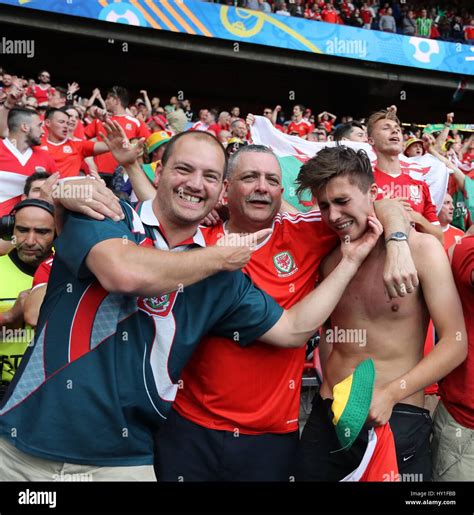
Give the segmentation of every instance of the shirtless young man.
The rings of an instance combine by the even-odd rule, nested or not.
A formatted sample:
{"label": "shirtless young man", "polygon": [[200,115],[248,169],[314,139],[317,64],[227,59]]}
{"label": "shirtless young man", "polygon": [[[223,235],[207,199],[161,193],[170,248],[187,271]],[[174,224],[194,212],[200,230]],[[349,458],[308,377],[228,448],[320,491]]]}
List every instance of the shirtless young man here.
{"label": "shirtless young man", "polygon": [[[324,380],[319,393],[315,397],[311,414],[302,434],[298,462],[298,480],[340,480],[357,468],[367,447],[367,431],[363,430],[350,449],[338,452],[341,446],[336,436],[331,409],[333,386],[352,374],[358,364],[370,357],[375,361],[376,382],[367,425],[382,425],[389,421],[394,435],[400,475],[417,473],[423,480],[431,479],[431,460],[429,440],[432,424],[428,410],[423,409],[423,388],[445,376],[466,358],[466,333],[460,301],[444,250],[435,237],[412,230],[409,236],[410,246],[420,282],[414,293],[401,298],[389,299],[383,287],[383,263],[385,256],[385,240],[400,238],[402,234],[383,235],[349,284],[322,332],[323,374]],[[372,214],[377,191],[369,160],[363,151],[356,152],[345,147],[323,149],[302,167],[298,179],[301,189],[310,188],[317,199],[323,219],[341,238],[349,242],[359,238],[366,229],[368,216]],[[423,347],[430,316],[434,322],[440,340],[433,351],[423,358]],[[329,255],[321,265],[321,275],[326,276],[339,262],[341,255],[338,249]],[[410,284],[406,291],[413,291]]]}

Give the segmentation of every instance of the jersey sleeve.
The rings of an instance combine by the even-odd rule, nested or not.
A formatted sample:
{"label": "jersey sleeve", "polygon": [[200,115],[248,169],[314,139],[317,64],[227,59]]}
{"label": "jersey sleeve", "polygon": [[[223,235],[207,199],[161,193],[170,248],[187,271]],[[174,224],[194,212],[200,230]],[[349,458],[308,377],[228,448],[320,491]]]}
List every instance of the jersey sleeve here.
{"label": "jersey sleeve", "polygon": [[94,155],[94,150],[95,142],[93,141],[84,140],[84,141],[79,142],[81,150],[82,155],[85,159],[85,157],[89,157]]}
{"label": "jersey sleeve", "polygon": [[148,138],[151,134],[151,132],[147,126],[144,122],[140,122],[140,127],[138,128],[138,132],[137,136],[141,138],[142,137]]}
{"label": "jersey sleeve", "polygon": [[48,283],[51,271],[52,263],[52,259],[47,259],[40,264],[35,273],[33,279],[32,288]]}
{"label": "jersey sleeve", "polygon": [[461,283],[472,287],[474,284],[472,280],[474,269],[474,235],[465,237],[456,245],[453,253],[452,264],[454,274]]}
{"label": "jersey sleeve", "polygon": [[94,119],[90,124],[86,126],[84,130],[85,136],[89,139],[91,139],[97,136],[98,136],[98,128],[99,130],[97,119]]}
{"label": "jersey sleeve", "polygon": [[256,340],[274,326],[283,314],[283,308],[266,293],[254,285],[248,276],[241,272],[233,272],[232,291],[228,292],[227,302],[229,307],[211,331],[215,335],[228,338],[243,346],[247,345]]}
{"label": "jersey sleeve", "polygon": [[119,238],[124,240],[135,242],[135,239],[126,222],[125,221],[115,222],[110,219],[106,219],[98,221],[81,214],[71,212],[67,212],[66,216],[67,218],[62,232],[55,242],[56,258],[62,260],[74,276],[80,279],[84,279],[93,275],[85,264],[86,257],[92,248],[99,243],[106,240]]}
{"label": "jersey sleeve", "polygon": [[439,224],[439,222],[437,214],[436,209],[432,201],[430,191],[428,185],[423,181],[423,190],[424,200],[423,215],[429,222]]}

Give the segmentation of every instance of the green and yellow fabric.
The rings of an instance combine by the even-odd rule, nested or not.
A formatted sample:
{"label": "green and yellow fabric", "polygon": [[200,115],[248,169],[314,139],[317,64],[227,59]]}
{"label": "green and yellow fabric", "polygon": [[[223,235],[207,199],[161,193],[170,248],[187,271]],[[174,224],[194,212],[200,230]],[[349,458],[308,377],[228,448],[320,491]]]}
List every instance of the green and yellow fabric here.
{"label": "green and yellow fabric", "polygon": [[365,423],[369,413],[375,380],[375,367],[372,359],[369,359],[359,364],[351,375],[333,387],[333,396],[332,411],[334,416],[333,421],[338,439],[341,444],[343,449],[349,448],[357,438]]}

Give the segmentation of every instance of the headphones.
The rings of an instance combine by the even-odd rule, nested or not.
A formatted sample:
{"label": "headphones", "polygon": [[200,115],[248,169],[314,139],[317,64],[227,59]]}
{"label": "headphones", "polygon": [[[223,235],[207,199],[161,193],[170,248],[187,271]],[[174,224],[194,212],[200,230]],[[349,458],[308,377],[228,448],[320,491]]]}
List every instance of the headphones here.
{"label": "headphones", "polygon": [[12,210],[9,215],[3,216],[0,219],[0,238],[7,240],[10,240],[13,233],[15,222],[15,214],[21,209],[28,207],[38,207],[44,209],[54,217],[55,215],[54,205],[50,203],[40,199],[25,199],[14,206]]}

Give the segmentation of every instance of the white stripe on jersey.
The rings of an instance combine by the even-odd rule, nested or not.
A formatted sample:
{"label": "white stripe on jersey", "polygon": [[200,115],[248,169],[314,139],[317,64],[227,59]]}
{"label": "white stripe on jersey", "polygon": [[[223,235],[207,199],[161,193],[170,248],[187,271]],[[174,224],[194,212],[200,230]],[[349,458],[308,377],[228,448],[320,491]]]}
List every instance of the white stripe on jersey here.
{"label": "white stripe on jersey", "polygon": [[5,138],[2,140],[5,146],[15,158],[19,161],[22,166],[25,166],[33,154],[32,148],[30,146],[23,154],[12,144],[8,138]]}
{"label": "white stripe on jersey", "polygon": [[8,171],[0,171],[0,182],[1,186],[0,191],[0,204],[22,194],[27,176],[22,174],[17,173]]}
{"label": "white stripe on jersey", "polygon": [[127,115],[125,115],[125,118],[130,121],[134,123],[139,129],[140,126],[140,122],[135,118],[131,116]]}

